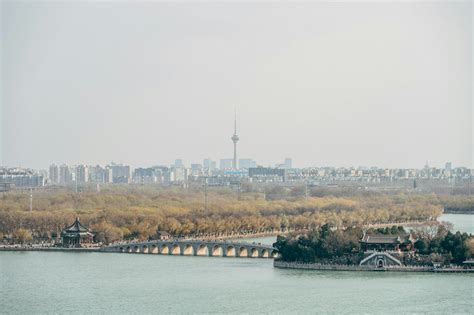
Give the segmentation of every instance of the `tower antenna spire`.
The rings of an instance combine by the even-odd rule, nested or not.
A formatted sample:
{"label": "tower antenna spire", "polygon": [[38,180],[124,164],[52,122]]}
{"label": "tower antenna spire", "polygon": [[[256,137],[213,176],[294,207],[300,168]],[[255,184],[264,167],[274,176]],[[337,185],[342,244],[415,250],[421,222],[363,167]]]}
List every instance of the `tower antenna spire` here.
{"label": "tower antenna spire", "polygon": [[236,109],[234,106],[234,133],[231,139],[232,139],[234,146],[233,165],[232,164],[233,169],[238,169],[237,160],[237,143],[239,140],[239,138],[237,134],[237,122],[236,113]]}
{"label": "tower antenna spire", "polygon": [[237,134],[237,119],[236,112],[236,108],[234,105],[234,134]]}

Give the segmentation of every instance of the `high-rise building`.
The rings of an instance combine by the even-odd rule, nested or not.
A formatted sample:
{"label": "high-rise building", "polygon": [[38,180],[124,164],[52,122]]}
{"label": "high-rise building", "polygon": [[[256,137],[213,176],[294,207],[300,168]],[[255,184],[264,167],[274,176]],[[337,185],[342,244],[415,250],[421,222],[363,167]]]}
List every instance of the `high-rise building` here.
{"label": "high-rise building", "polygon": [[284,168],[287,169],[291,169],[292,167],[292,159],[290,158],[285,158],[284,163]]}
{"label": "high-rise building", "polygon": [[184,167],[184,163],[183,159],[176,159],[174,163],[174,167],[178,167],[180,168]]}
{"label": "high-rise building", "polygon": [[173,169],[172,167],[169,173],[170,175],[169,180],[172,184],[174,182],[178,183],[182,183],[188,180],[188,173],[186,169],[183,167],[174,167]]}
{"label": "high-rise building", "polygon": [[254,167],[258,166],[257,165],[256,161],[255,161],[252,159],[239,159],[239,167],[242,169],[248,169]]}
{"label": "high-rise building", "polygon": [[233,167],[233,159],[221,159],[220,162],[220,168],[221,170],[228,169],[232,169]]}
{"label": "high-rise building", "polygon": [[151,167],[147,168],[138,168],[134,170],[133,175],[133,182],[141,184],[150,183],[161,183],[162,181],[162,171],[160,168],[156,167]]}
{"label": "high-rise building", "polygon": [[216,169],[216,161],[211,160],[211,159],[208,158],[203,160],[203,166],[205,169],[212,170]]}
{"label": "high-rise building", "polygon": [[63,184],[64,185],[70,183],[72,180],[72,176],[70,168],[68,165],[67,165],[64,164],[59,167],[59,184]]}
{"label": "high-rise building", "polygon": [[[233,160],[232,168],[235,169],[239,168],[238,167],[237,162],[237,143],[239,140],[239,138],[237,134],[237,125],[236,118],[236,114],[235,112],[234,123],[234,133],[231,139],[232,139],[234,145]],[[222,167],[221,168],[222,170]]]}
{"label": "high-rise building", "polygon": [[36,171],[30,169],[16,168],[0,168],[0,185],[7,187],[15,186],[18,187],[40,187],[44,186],[45,181],[43,175]]}
{"label": "high-rise building", "polygon": [[89,167],[86,165],[77,165],[75,171],[75,180],[79,183],[85,183],[89,181]]}
{"label": "high-rise building", "polygon": [[[95,165],[97,166],[93,166],[89,167],[89,180],[90,182],[103,183],[108,183],[108,174],[107,174],[110,170],[99,165]],[[112,178],[111,175],[110,178]]]}
{"label": "high-rise building", "polygon": [[49,179],[52,185],[53,184],[58,184],[59,182],[59,168],[57,165],[53,164],[52,164],[49,169]]}
{"label": "high-rise building", "polygon": [[211,167],[208,169],[213,170],[217,169],[217,162],[215,161],[211,161],[210,166]]}
{"label": "high-rise building", "polygon": [[131,179],[131,170],[130,166],[126,165],[120,164],[111,163],[108,167],[112,169],[113,183],[130,183]]}
{"label": "high-rise building", "polygon": [[111,167],[110,166],[106,166],[104,170],[104,183],[113,183],[113,171]]}
{"label": "high-rise building", "polygon": [[445,170],[450,171],[452,170],[452,162],[447,162],[445,165]]}
{"label": "high-rise building", "polygon": [[191,170],[194,171],[198,171],[202,170],[203,166],[200,164],[191,164]]}
{"label": "high-rise building", "polygon": [[98,169],[98,166],[89,166],[88,169],[88,181],[91,182],[100,182],[100,166]]}
{"label": "high-rise building", "polygon": [[202,175],[202,172],[203,168],[201,164],[191,164],[191,175],[195,175],[197,176]]}

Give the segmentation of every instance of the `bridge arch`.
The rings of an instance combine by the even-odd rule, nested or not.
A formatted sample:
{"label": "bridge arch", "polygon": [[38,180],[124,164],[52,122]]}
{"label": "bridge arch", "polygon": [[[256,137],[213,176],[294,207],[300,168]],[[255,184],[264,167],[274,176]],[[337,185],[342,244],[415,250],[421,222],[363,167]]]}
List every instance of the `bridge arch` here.
{"label": "bridge arch", "polygon": [[183,250],[182,251],[183,255],[190,256],[194,255],[194,248],[193,248],[192,244],[187,244],[183,246]]}
{"label": "bridge arch", "polygon": [[177,244],[173,244],[171,247],[171,254],[174,255],[181,255],[181,249],[179,245]]}
{"label": "bridge arch", "polygon": [[198,256],[209,256],[209,248],[205,244],[201,244],[197,247],[196,254]]}
{"label": "bridge arch", "polygon": [[259,257],[259,253],[257,248],[251,248],[250,253],[250,257],[255,258]]}
{"label": "bridge arch", "polygon": [[169,250],[169,246],[165,244],[161,245],[161,246],[159,250],[159,253],[165,255],[169,255],[170,251]]}
{"label": "bridge arch", "polygon": [[246,247],[245,246],[241,246],[243,247],[240,247],[239,252],[239,257],[248,257],[248,251]]}
{"label": "bridge arch", "polygon": [[110,252],[154,254],[194,256],[237,257],[270,258],[274,258],[279,256],[278,251],[271,246],[259,244],[242,242],[198,240],[186,240],[163,241],[133,242],[126,244],[120,244],[105,247],[101,250]]}
{"label": "bridge arch", "polygon": [[214,245],[212,249],[212,256],[223,256],[223,251],[221,246],[217,244],[218,245]]}
{"label": "bridge arch", "polygon": [[230,245],[231,246],[227,246],[226,251],[226,256],[229,257],[235,257],[236,255],[236,251],[234,246]]}

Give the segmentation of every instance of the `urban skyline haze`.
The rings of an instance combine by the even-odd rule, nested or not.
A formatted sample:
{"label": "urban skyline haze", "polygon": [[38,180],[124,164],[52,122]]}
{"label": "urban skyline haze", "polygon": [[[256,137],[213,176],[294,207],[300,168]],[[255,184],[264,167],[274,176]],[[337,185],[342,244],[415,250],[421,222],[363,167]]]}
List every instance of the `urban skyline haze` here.
{"label": "urban skyline haze", "polygon": [[175,158],[183,158],[187,163],[200,162],[205,158],[216,160],[233,157],[234,106],[237,110],[238,128],[238,158],[251,158],[264,165],[273,165],[291,156],[296,167],[311,166],[375,166],[397,168],[422,168],[426,160],[431,165],[441,167],[450,160],[455,166],[473,167],[472,54],[473,33],[472,26],[473,9],[471,2],[303,3],[220,4],[216,3],[175,4],[154,2],[91,2],[1,1],[1,57],[0,165],[46,168],[52,163],[91,164],[106,164],[112,161],[138,166],[174,163]]}

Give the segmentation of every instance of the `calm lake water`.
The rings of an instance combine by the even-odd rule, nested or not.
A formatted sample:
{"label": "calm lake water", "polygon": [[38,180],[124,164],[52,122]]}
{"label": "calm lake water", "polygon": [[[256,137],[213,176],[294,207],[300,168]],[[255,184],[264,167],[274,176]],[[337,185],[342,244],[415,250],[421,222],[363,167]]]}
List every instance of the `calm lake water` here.
{"label": "calm lake water", "polygon": [[437,220],[440,221],[444,221],[451,222],[453,225],[453,232],[459,231],[474,234],[474,215],[464,214],[444,214]]}
{"label": "calm lake water", "polygon": [[187,257],[131,254],[20,252],[2,252],[0,256],[0,313],[152,313],[303,313],[392,313],[395,309],[399,314],[411,312],[448,314],[457,313],[472,313],[474,309],[473,291],[474,276],[463,274],[430,274],[350,272],[323,272],[273,269],[271,259],[254,259]]}
{"label": "calm lake water", "polygon": [[[391,313],[474,314],[474,274],[456,274],[347,272],[329,272],[274,269],[270,259],[217,258],[104,253],[4,252],[0,252],[0,313],[33,314],[56,313],[106,313],[113,314],[136,313],[278,313],[282,314],[295,313],[367,313],[384,314]],[[264,243],[273,242],[274,237],[254,240]]]}

